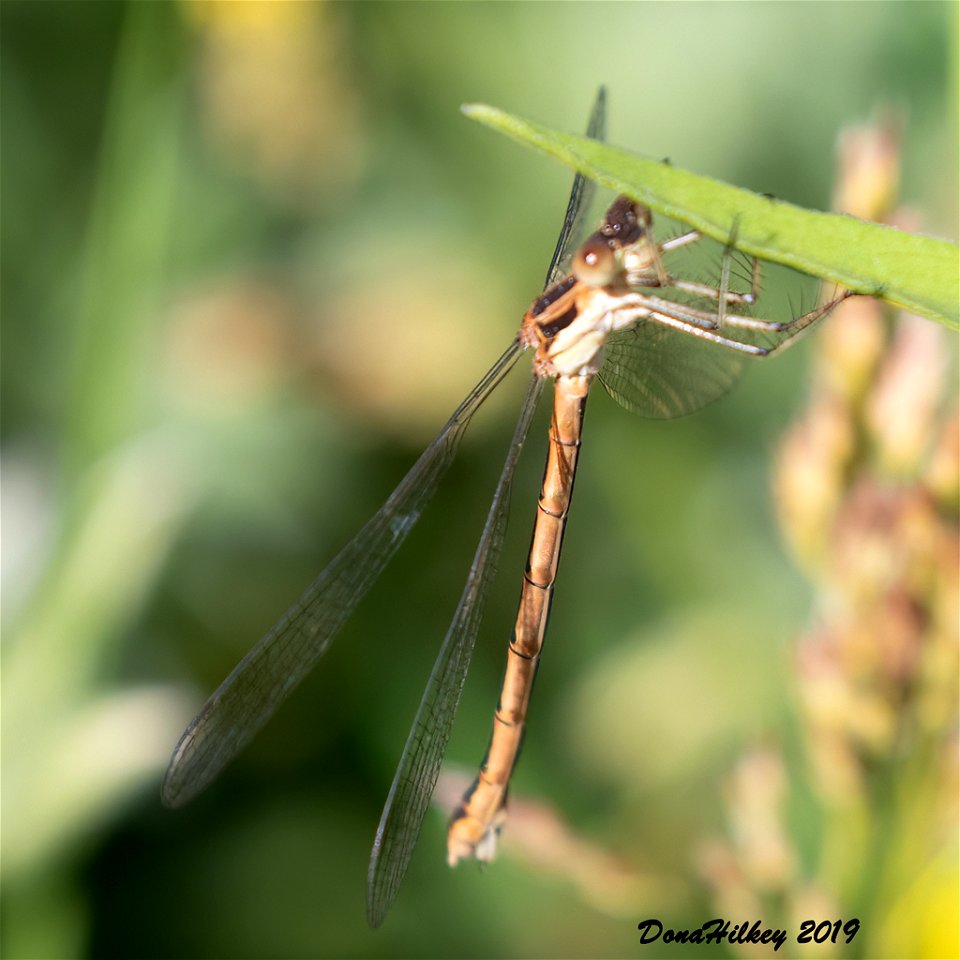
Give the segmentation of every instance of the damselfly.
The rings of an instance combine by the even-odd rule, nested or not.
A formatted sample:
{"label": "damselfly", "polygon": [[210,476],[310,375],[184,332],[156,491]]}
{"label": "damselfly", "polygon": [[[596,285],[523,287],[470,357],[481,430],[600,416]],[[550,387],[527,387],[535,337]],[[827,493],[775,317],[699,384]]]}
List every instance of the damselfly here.
{"label": "damselfly", "polygon": [[[490,860],[505,815],[508,784],[518,753],[545,631],[575,479],[586,398],[595,378],[629,411],[661,419],[691,413],[727,391],[740,373],[743,357],[770,357],[830,311],[846,294],[784,324],[746,315],[757,296],[759,271],[754,261],[748,292],[729,290],[730,250],[726,250],[716,287],[673,275],[664,263],[671,251],[697,243],[701,235],[693,230],[658,244],[651,238],[651,211],[623,196],[608,209],[600,229],[577,249],[568,275],[562,275],[593,185],[577,174],[542,294],[526,312],[519,334],[455,412],[382,507],[220,685],[182,735],[163,782],[163,802],[180,807],[206,787],[241,750],[318,661],[337,632],[410,532],[452,461],[469,421],[528,348],[535,348],[534,370],[464,590],[432,671],[394,777],[373,845],[368,877],[368,918],[373,927],[382,923],[405,874],[436,782],[474,647],[484,602],[504,539],[511,482],[543,385],[554,379],[554,402],[548,454],[517,617],[490,743],[479,775],[452,819],[448,834],[449,863],[468,857]],[[605,96],[601,88],[591,115],[587,136],[604,138]]]}

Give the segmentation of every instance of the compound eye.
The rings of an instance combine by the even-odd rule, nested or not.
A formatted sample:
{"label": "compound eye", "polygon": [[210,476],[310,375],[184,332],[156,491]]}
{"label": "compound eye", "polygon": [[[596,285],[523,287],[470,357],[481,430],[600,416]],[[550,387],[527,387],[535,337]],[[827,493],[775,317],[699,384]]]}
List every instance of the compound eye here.
{"label": "compound eye", "polygon": [[572,265],[572,272],[577,279],[591,286],[599,287],[606,286],[614,282],[619,271],[619,265],[615,253],[604,239],[596,237],[587,241],[580,249],[574,258]]}

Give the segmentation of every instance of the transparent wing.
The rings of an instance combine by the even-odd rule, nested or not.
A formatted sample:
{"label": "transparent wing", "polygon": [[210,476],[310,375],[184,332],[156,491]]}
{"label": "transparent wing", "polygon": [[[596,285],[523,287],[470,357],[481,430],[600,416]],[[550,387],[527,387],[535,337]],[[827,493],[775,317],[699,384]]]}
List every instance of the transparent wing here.
{"label": "transparent wing", "polygon": [[487,592],[496,575],[508,517],[512,478],[544,381],[533,376],[461,598],[433,668],[407,740],[377,829],[368,872],[368,920],[372,927],[379,927],[393,902],[409,864],[437,780],[473,652]]}
{"label": "transparent wing", "polygon": [[643,321],[631,329],[608,340],[605,351],[605,361],[598,376],[609,395],[628,410],[645,418],[668,419],[693,413],[722,396],[735,384],[743,370],[743,358],[715,345],[653,321]]}
{"label": "transparent wing", "polygon": [[[595,182],[578,173],[574,179],[563,223],[545,279],[545,289],[550,286],[562,277],[571,252],[579,245],[584,214],[589,210],[596,187]],[[588,123],[586,134],[590,138],[600,141],[606,140],[606,88],[601,86],[598,90]]]}
{"label": "transparent wing", "polygon": [[[377,928],[383,921],[396,896],[411,859],[440,769],[478,632],[485,596],[495,575],[505,533],[511,484],[516,465],[543,383],[535,376],[529,387],[462,596],[430,676],[410,732],[379,823],[368,871],[368,922]],[[556,280],[579,233],[583,214],[588,208],[594,185],[578,173],[573,183],[561,231],[546,276],[547,287]],[[587,129],[588,136],[601,140],[605,133],[605,88],[599,88]]]}
{"label": "transparent wing", "polygon": [[217,689],[185,731],[175,749],[162,786],[162,801],[168,806],[179,807],[204,789],[251,739],[324,654],[330,642],[406,538],[449,467],[471,417],[514,366],[522,350],[516,342],[510,346],[458,408],[384,504],[350,543],[337,555],[275,626],[255,645]]}

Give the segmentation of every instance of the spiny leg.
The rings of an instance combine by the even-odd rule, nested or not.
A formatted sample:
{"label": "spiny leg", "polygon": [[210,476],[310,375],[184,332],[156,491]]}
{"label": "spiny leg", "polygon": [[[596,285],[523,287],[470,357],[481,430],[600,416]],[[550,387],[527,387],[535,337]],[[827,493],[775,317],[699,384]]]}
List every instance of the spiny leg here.
{"label": "spiny leg", "polygon": [[[721,330],[721,322],[717,313],[647,294],[637,294],[638,302],[655,311],[664,312],[686,322],[695,324],[706,330]],[[732,313],[726,314],[723,319],[723,325],[740,329],[751,330],[771,334],[788,333],[798,326],[804,327],[812,315],[815,319],[821,307],[787,321],[774,321]],[[843,294],[831,300],[829,309],[853,294],[846,290]]]}
{"label": "spiny leg", "polygon": [[720,281],[718,291],[718,306],[717,325],[719,329],[723,328],[727,305],[726,297],[729,287],[730,264],[732,255],[733,245],[735,241],[739,220],[735,217],[730,236],[724,248],[721,261]]}
{"label": "spiny leg", "polygon": [[[759,318],[750,318],[732,314],[726,316],[726,324],[740,328],[756,330],[773,334],[785,333],[790,335],[782,343],[788,343],[797,335],[828,313],[835,307],[849,297],[857,295],[854,291],[844,290],[825,303],[801,315],[786,321],[770,321]],[[778,351],[781,347],[781,343],[774,348]]]}
{"label": "spiny leg", "polygon": [[729,305],[742,305],[749,306],[756,302],[759,291],[759,280],[760,276],[759,261],[754,258],[754,276],[750,292],[744,293],[728,290],[724,292],[720,288],[692,281],[687,281],[671,278],[670,286],[674,288],[694,295],[716,300]]}
{"label": "spiny leg", "polygon": [[[646,320],[662,324],[687,334],[752,357],[763,358],[772,357],[785,349],[813,325],[823,318],[848,297],[856,295],[853,291],[844,291],[837,296],[811,311],[785,324],[779,324],[774,332],[787,332],[787,336],[772,346],[762,346],[742,342],[717,332],[715,327],[711,329],[700,326],[685,316],[682,307],[656,298],[643,298],[647,304],[632,311],[638,320]],[[656,305],[650,302],[657,299]]]}
{"label": "spiny leg", "polygon": [[701,232],[697,230],[692,230],[675,237],[661,242],[658,246],[661,253],[665,253],[699,241],[703,236]]}
{"label": "spiny leg", "polygon": [[[728,303],[727,298],[729,289],[730,269],[739,226],[739,215],[733,221],[730,234],[722,254],[720,281],[718,291],[718,308],[717,323],[719,330],[723,327]],[[755,257],[755,264],[753,274],[755,283],[758,278],[758,265]],[[758,291],[751,287],[750,295],[751,299],[747,302],[752,302]]]}
{"label": "spiny leg", "polygon": [[815,324],[827,316],[836,307],[850,297],[858,295],[853,291],[843,289],[843,291],[818,307],[784,324],[782,328],[788,335],[771,347],[763,348],[763,352],[757,355],[763,358],[771,357],[781,352],[788,347]]}
{"label": "spiny leg", "polygon": [[[650,246],[652,254],[653,264],[657,279],[657,283],[661,288],[672,286],[673,282],[664,265],[662,255],[663,249],[662,245],[653,242]],[[647,223],[647,230],[651,229],[650,223]],[[689,242],[693,242],[699,237],[695,237]]]}
{"label": "spiny leg", "polygon": [[[715,287],[708,284],[684,280],[670,276],[666,285],[697,296],[715,300],[722,304],[752,305],[758,299],[761,277],[760,261],[755,257],[751,258],[751,287],[747,293],[728,290],[728,280],[724,282],[724,273],[729,277],[729,260],[732,255],[732,238],[724,251],[724,264],[722,268],[721,284]],[[663,254],[699,241],[703,236],[699,230],[693,230],[662,242],[658,246],[659,254]]]}
{"label": "spiny leg", "polygon": [[[656,310],[662,309],[678,317],[708,330],[720,330],[720,319],[716,311],[706,310],[652,295],[642,293],[637,295],[638,301],[643,303]],[[780,322],[772,321],[730,313],[724,317],[724,324],[731,326],[771,333],[783,332],[786,325]]]}

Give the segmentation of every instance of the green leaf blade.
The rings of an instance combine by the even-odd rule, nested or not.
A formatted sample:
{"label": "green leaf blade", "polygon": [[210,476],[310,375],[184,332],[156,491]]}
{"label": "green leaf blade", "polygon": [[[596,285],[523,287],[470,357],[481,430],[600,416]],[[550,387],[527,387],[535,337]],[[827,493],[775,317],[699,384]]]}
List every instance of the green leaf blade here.
{"label": "green leaf blade", "polygon": [[736,247],[749,255],[780,263],[863,294],[874,296],[960,331],[960,249],[954,243],[839,214],[813,211],[742,189],[579,136],[557,132],[485,105],[464,105],[465,115],[553,156],[606,187],[631,196],[665,216],[684,222],[721,242],[727,242],[736,227]]}

